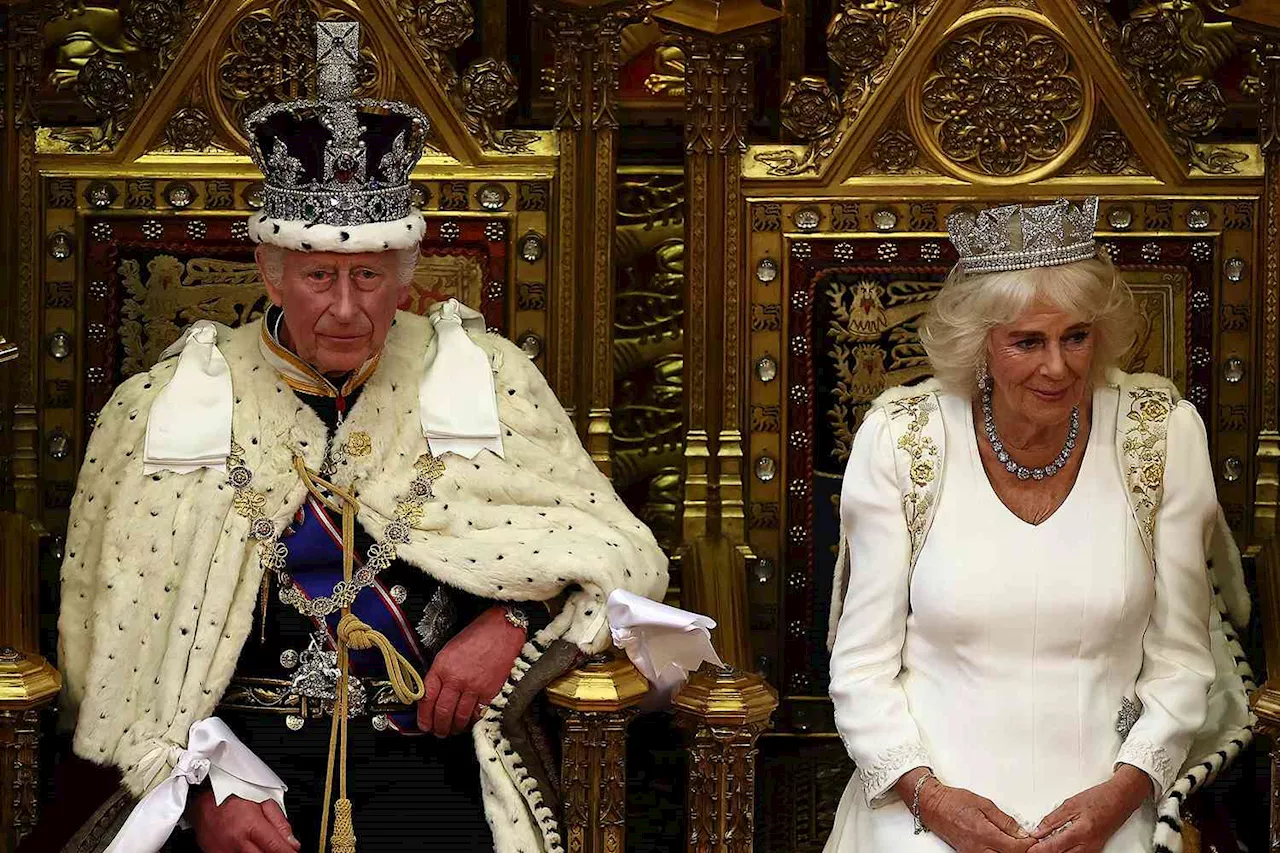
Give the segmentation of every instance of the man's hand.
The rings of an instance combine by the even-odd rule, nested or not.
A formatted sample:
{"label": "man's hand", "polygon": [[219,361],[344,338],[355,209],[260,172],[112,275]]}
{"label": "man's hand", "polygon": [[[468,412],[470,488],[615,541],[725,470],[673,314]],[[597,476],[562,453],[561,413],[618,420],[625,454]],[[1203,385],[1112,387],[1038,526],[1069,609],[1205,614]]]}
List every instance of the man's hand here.
{"label": "man's hand", "polygon": [[417,719],[419,729],[443,737],[464,732],[478,715],[480,703],[489,703],[502,688],[526,639],[526,630],[509,622],[502,606],[495,606],[485,611],[444,646],[435,658],[425,680],[425,697],[418,702]]}
{"label": "man's hand", "polygon": [[211,790],[205,789],[193,794],[187,808],[186,815],[192,826],[197,844],[202,853],[297,853],[302,845],[293,835],[289,822],[278,805],[272,799],[259,804],[230,795],[219,807]]}
{"label": "man's hand", "polygon": [[1146,773],[1133,766],[1120,764],[1110,780],[1074,796],[1040,822],[1033,834],[1038,840],[1029,853],[1099,853],[1111,838],[1152,791],[1152,783]]}
{"label": "man's hand", "polygon": [[[1020,828],[1016,821],[988,800],[964,789],[947,787],[933,777],[926,781],[920,790],[920,812],[923,825],[959,853],[1024,853],[1037,841]],[[907,806],[911,809],[916,781],[926,772],[924,768],[918,768],[904,775],[894,787]]]}

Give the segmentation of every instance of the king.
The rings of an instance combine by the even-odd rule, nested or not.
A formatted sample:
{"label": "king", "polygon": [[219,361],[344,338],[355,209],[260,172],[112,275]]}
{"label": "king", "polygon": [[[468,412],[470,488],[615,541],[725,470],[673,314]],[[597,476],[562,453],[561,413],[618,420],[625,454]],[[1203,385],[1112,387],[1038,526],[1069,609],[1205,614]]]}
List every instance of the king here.
{"label": "king", "polygon": [[119,788],[80,833],[82,847],[130,853],[198,849],[207,853],[289,853],[300,848],[373,853],[428,847],[448,851],[559,851],[562,842],[531,701],[550,680],[610,643],[604,603],[615,589],[660,598],[667,584],[666,560],[650,532],[629,512],[590,459],[544,379],[522,350],[486,330],[479,314],[450,299],[423,316],[403,312],[426,223],[410,201],[409,178],[430,133],[426,116],[406,104],[354,98],[359,29],[353,22],[318,26],[316,99],[265,106],[246,121],[253,159],[265,175],[264,205],[248,222],[271,305],[263,318],[237,329],[197,321],[151,369],[122,383],[96,422],[74,499],[63,567],[59,658],[75,755],[118,772]]}

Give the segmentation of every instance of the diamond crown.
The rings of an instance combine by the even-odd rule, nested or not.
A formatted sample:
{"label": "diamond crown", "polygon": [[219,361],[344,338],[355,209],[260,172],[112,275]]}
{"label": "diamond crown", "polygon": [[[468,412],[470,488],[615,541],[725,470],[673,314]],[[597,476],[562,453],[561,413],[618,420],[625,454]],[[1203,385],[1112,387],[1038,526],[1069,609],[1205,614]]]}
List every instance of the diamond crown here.
{"label": "diamond crown", "polygon": [[318,22],[316,29],[316,98],[268,105],[250,114],[245,123],[252,158],[265,177],[263,211],[268,218],[338,226],[394,221],[412,213],[408,180],[426,145],[430,127],[427,117],[418,109],[400,102],[353,97],[358,81],[360,26],[356,21]]}
{"label": "diamond crown", "polygon": [[1077,205],[1063,198],[1041,205],[1009,205],[986,209],[976,213],[966,210],[951,214],[947,221],[950,238],[959,255],[959,262],[965,273],[991,273],[1065,264],[1096,257],[1099,251],[1093,236],[1100,202],[1097,196],[1089,196]]}

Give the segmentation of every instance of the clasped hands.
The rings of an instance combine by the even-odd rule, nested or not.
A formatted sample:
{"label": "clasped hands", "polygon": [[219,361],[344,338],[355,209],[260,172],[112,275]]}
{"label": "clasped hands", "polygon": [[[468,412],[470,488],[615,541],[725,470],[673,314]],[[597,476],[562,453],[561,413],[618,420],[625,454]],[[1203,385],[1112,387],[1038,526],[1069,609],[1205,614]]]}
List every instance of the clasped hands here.
{"label": "clasped hands", "polygon": [[[948,787],[935,779],[928,779],[920,790],[920,812],[924,826],[960,853],[1098,853],[1151,792],[1151,783],[1144,771],[1122,763],[1108,781],[1088,789],[1069,799],[1047,816],[1029,833],[991,801],[965,789]],[[916,783],[927,770],[918,767],[904,775],[894,787],[906,804],[911,805]]]}

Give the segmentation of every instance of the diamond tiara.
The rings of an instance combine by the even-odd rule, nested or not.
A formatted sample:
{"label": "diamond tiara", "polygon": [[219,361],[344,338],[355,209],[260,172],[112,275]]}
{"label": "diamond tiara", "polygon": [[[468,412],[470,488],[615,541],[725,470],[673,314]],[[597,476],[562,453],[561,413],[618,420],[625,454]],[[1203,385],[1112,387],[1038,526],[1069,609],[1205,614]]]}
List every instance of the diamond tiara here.
{"label": "diamond tiara", "polygon": [[966,210],[951,214],[947,220],[949,236],[959,255],[959,264],[966,274],[1000,272],[1066,264],[1097,257],[1099,248],[1093,237],[1099,205],[1098,196],[1089,196],[1077,205],[1063,198],[1041,205],[1009,205],[981,210],[976,213]]}

